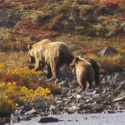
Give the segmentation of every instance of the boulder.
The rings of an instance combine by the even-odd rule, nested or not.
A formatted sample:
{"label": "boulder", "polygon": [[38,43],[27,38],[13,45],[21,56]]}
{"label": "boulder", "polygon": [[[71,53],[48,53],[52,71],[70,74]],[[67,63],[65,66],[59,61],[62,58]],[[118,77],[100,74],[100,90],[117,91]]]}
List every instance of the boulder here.
{"label": "boulder", "polygon": [[8,28],[13,27],[14,27],[15,24],[20,20],[21,20],[21,18],[19,14],[12,8],[0,8],[0,27],[3,26]]}
{"label": "boulder", "polygon": [[117,50],[115,48],[111,47],[106,47],[98,53],[102,56],[104,56],[112,54],[116,54],[117,52]]}
{"label": "boulder", "polygon": [[52,117],[44,117],[40,119],[39,123],[46,123],[55,122],[59,122],[59,119]]}

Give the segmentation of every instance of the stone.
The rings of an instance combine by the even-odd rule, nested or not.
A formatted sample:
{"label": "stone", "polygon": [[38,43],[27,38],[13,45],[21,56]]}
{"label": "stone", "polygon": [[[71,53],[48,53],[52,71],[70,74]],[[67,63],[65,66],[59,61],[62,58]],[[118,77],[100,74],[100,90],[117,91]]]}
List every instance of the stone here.
{"label": "stone", "polygon": [[59,81],[65,81],[63,80],[70,82],[74,79],[74,76],[71,71],[67,68],[65,68],[61,67],[62,68],[59,68],[58,74],[59,74],[58,78],[59,76]]}
{"label": "stone", "polygon": [[12,113],[10,119],[11,123],[16,123],[20,121],[20,120],[19,116],[17,116],[13,114]]}
{"label": "stone", "polygon": [[75,112],[81,109],[80,108],[79,106],[71,106],[73,107],[69,107],[68,110],[68,111],[73,112]]}
{"label": "stone", "polygon": [[78,87],[78,83],[77,83],[76,79],[74,79],[70,82],[68,82],[68,84],[71,89],[75,87]]}
{"label": "stone", "polygon": [[98,53],[102,56],[104,56],[112,54],[116,54],[117,52],[117,50],[115,48],[111,47],[106,47]]}
{"label": "stone", "polygon": [[124,81],[125,83],[125,72],[120,72],[122,73],[118,73],[114,76],[116,77],[116,81],[117,83],[122,82]]}
{"label": "stone", "polygon": [[13,9],[11,8],[1,8],[0,11],[0,16],[1,14],[0,19],[0,27],[3,26],[9,28],[10,27],[14,27],[15,24],[19,21],[21,16]]}
{"label": "stone", "polygon": [[92,107],[93,106],[83,103],[79,105],[79,106],[81,110],[86,109],[91,109]]}
{"label": "stone", "polygon": [[59,83],[59,86],[64,87],[69,87],[69,86],[66,81],[63,81]]}
{"label": "stone", "polygon": [[40,119],[39,122],[40,123],[46,123],[55,122],[59,122],[59,119],[52,117],[44,117]]}
{"label": "stone", "polygon": [[124,81],[121,85],[121,89],[124,90],[125,90],[125,83]]}
{"label": "stone", "polygon": [[25,115],[30,116],[30,115],[34,115],[38,114],[36,110],[33,108],[33,109],[27,112],[25,112]]}
{"label": "stone", "polygon": [[41,102],[37,107],[37,109],[42,109],[44,112],[47,108],[47,103],[45,102]]}

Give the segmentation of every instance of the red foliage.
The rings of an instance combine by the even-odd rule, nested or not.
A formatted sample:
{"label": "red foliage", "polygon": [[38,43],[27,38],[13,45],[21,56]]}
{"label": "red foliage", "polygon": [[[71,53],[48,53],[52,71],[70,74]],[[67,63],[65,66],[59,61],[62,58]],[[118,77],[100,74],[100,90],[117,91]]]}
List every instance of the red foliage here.
{"label": "red foliage", "polygon": [[123,16],[118,16],[117,18],[121,21],[125,21],[125,17]]}
{"label": "red foliage", "polygon": [[15,41],[16,41],[15,37],[12,33],[11,35],[9,35],[10,40]]}
{"label": "red foliage", "polygon": [[5,2],[1,3],[2,6],[7,8],[10,7],[10,2]]}
{"label": "red foliage", "polygon": [[48,0],[48,2],[52,3],[57,2],[63,1],[61,0]]}
{"label": "red foliage", "polygon": [[[23,20],[22,20],[16,24],[13,30],[13,35],[12,33],[9,37],[11,40],[16,42],[17,41],[19,46],[26,46],[27,44],[27,42],[31,42],[32,41],[27,41],[30,40],[30,38],[35,37],[33,36],[40,38],[40,39],[47,38],[53,38],[57,36],[58,35],[54,30],[53,32],[54,28],[53,30],[53,24],[50,24],[52,23],[46,21],[40,25],[35,22],[29,17],[30,18],[27,18]],[[27,39],[28,36],[28,40]]]}
{"label": "red foliage", "polygon": [[5,74],[1,74],[0,72],[0,82],[15,82],[19,80],[17,77],[14,77],[10,75]]}
{"label": "red foliage", "polygon": [[115,5],[113,6],[118,6],[118,2],[117,2],[113,0],[107,0],[104,2],[102,3],[108,6]]}
{"label": "red foliage", "polygon": [[[101,2],[96,2],[98,3],[94,4],[93,5],[94,8],[102,5],[110,6],[114,5],[112,6],[118,6],[119,3],[123,3],[124,2],[125,4],[125,0],[105,0]],[[99,1],[101,0],[97,0]]]}

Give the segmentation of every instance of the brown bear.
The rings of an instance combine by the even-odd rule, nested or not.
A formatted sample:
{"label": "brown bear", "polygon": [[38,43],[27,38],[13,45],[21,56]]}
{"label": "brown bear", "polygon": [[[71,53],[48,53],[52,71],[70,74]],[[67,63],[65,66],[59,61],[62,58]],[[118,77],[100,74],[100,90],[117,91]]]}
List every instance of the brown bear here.
{"label": "brown bear", "polygon": [[93,68],[95,73],[94,78],[95,84],[98,85],[99,85],[100,81],[100,71],[99,66],[95,60],[91,58],[87,57],[85,59],[89,62],[90,62]]}
{"label": "brown bear", "polygon": [[89,85],[89,89],[90,88],[92,87],[92,83],[94,79],[94,71],[92,66],[91,63],[90,63],[86,60],[83,58],[76,56],[78,57],[75,57],[71,64],[70,65],[70,66],[72,69],[73,74],[75,75],[78,83],[82,89],[83,90],[85,90],[87,87],[87,81]]}
{"label": "brown bear", "polygon": [[[38,42],[33,45],[30,45],[29,43],[27,47],[28,48],[28,50],[31,50],[32,49],[32,51],[30,51],[31,54],[28,55],[30,56],[29,60],[31,63],[35,63],[36,61],[35,61],[35,56],[34,55],[36,55],[35,52],[37,52],[37,50],[32,48],[37,48],[37,46],[42,46],[45,45],[47,43],[51,42],[49,39],[43,39],[43,40],[41,40],[40,42]],[[33,56],[32,56],[33,55]]]}
{"label": "brown bear", "polygon": [[[66,44],[62,42],[58,41],[54,42],[48,41],[48,42],[44,44],[40,42],[37,43],[32,46],[28,46],[29,52],[30,57],[33,58],[34,58],[35,62],[35,69],[36,71],[40,69],[43,69],[46,64],[48,67],[48,73],[47,77],[50,78],[53,76],[54,80],[56,78],[58,78],[58,72],[57,72],[60,67],[64,64],[69,65],[72,61],[74,58],[73,54],[72,53]],[[32,59],[31,60],[32,62]]]}

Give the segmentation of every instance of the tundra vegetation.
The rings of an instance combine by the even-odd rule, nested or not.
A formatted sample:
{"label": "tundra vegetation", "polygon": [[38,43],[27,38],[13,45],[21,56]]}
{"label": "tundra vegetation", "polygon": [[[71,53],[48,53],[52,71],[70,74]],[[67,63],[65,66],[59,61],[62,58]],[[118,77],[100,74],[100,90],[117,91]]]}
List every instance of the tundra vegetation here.
{"label": "tundra vegetation", "polygon": [[[46,96],[53,91],[57,91],[58,86],[52,83],[45,82],[44,80],[39,80],[41,76],[42,71],[37,72],[33,70],[28,69],[28,55],[26,49],[27,43],[35,43],[45,38],[49,39],[53,41],[59,40],[68,44],[69,47],[72,51],[75,56],[90,57],[96,60],[100,67],[101,74],[109,74],[115,72],[122,71],[125,67],[125,7],[125,0],[60,0],[3,0],[5,1],[0,0],[0,51],[0,115],[4,112],[10,113],[13,109],[18,108],[19,105],[24,104],[26,99],[30,102],[36,102],[38,99],[50,101],[52,100],[51,96]],[[104,48],[108,46],[114,47],[118,52],[115,54],[104,56],[100,56],[99,52]]]}

